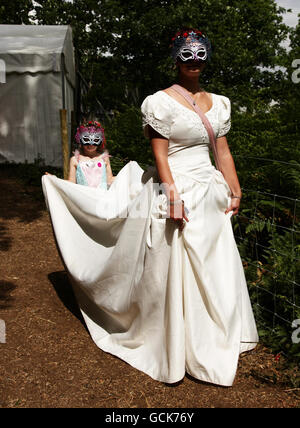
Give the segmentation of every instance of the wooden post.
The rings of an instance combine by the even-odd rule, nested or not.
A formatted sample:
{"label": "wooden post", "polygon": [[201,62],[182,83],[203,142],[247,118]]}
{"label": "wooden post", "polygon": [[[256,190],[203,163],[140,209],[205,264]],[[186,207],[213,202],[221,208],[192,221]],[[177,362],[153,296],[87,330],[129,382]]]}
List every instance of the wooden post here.
{"label": "wooden post", "polygon": [[71,151],[72,151],[74,147],[73,141],[74,143],[74,138],[76,133],[77,127],[76,122],[76,118],[74,110],[72,110],[71,113]]}
{"label": "wooden post", "polygon": [[63,161],[63,175],[64,179],[68,179],[69,169],[69,155],[70,157],[69,150],[68,132],[67,115],[67,110],[65,109],[60,109],[61,130],[62,149]]}

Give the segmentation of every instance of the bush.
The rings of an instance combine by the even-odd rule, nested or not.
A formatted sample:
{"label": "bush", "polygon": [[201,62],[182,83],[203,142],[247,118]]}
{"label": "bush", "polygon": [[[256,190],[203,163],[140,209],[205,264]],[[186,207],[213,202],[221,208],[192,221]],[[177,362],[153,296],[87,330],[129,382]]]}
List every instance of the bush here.
{"label": "bush", "polygon": [[142,123],[140,109],[136,107],[123,105],[122,111],[115,111],[113,120],[105,124],[105,131],[107,142],[107,148],[112,156],[111,163],[114,174],[117,174],[122,167],[128,162],[132,160],[137,161],[142,168],[146,169],[148,165],[152,165],[154,161],[149,140],[144,137],[142,127]]}

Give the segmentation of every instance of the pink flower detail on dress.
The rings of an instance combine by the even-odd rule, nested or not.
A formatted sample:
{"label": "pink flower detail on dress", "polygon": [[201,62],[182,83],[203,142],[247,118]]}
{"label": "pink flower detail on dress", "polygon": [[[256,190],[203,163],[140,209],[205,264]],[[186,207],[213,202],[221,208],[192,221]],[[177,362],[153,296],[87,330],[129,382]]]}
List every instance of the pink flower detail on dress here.
{"label": "pink flower detail on dress", "polygon": [[97,164],[99,168],[103,165],[99,162],[97,163],[99,164]]}

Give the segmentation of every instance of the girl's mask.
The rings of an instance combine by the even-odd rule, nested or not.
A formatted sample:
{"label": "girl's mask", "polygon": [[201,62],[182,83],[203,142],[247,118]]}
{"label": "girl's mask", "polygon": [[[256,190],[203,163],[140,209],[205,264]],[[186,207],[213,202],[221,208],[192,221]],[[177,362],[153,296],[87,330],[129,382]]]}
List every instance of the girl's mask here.
{"label": "girl's mask", "polygon": [[99,132],[82,131],[84,132],[80,132],[80,143],[84,145],[100,145],[103,141],[103,137],[102,133],[98,131]]}
{"label": "girl's mask", "polygon": [[87,124],[83,124],[78,127],[76,132],[75,139],[78,144],[89,145],[94,145],[98,146],[102,145],[102,147],[104,147],[106,142],[105,139],[104,130],[100,123],[98,122],[88,122]]}

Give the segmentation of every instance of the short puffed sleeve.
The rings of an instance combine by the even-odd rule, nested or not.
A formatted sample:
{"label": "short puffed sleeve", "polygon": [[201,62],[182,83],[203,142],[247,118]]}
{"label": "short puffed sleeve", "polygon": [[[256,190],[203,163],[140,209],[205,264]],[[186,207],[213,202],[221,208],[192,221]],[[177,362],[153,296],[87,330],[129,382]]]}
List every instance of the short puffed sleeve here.
{"label": "short puffed sleeve", "polygon": [[150,125],[153,129],[166,138],[169,139],[171,134],[172,118],[172,110],[164,95],[159,92],[155,93],[155,94],[147,96],[143,102],[141,106],[142,118],[142,123],[144,131],[145,136],[149,139],[148,125]]}
{"label": "short puffed sleeve", "polygon": [[229,131],[231,126],[231,103],[229,98],[225,96],[220,95],[219,98],[219,104],[218,108],[219,108],[218,114],[219,122],[219,129],[217,137],[221,137],[226,135]]}

